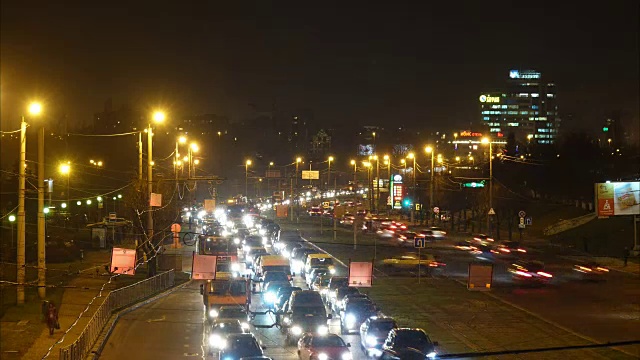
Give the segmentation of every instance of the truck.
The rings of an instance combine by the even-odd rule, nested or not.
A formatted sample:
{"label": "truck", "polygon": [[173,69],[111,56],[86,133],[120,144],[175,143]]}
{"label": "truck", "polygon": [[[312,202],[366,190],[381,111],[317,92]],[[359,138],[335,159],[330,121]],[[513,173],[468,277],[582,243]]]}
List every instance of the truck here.
{"label": "truck", "polygon": [[221,306],[235,306],[242,307],[248,314],[251,301],[250,279],[242,277],[237,278],[226,278],[210,280],[206,280],[200,287],[200,293],[203,298],[203,302],[205,307],[206,319],[210,322],[217,317],[219,310]]}

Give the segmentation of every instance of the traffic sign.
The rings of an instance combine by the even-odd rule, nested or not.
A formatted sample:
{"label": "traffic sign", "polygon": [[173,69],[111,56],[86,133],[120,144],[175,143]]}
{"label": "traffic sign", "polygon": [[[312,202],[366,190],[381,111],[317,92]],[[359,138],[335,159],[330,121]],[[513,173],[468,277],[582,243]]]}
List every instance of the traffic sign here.
{"label": "traffic sign", "polygon": [[525,224],[519,224],[519,229],[525,229],[526,225],[525,227]]}
{"label": "traffic sign", "polygon": [[489,208],[491,209],[489,210],[488,215],[494,215],[496,214],[493,208]]}
{"label": "traffic sign", "polygon": [[524,210],[520,210],[518,214],[520,218],[524,218],[526,216],[526,212]]}
{"label": "traffic sign", "polygon": [[519,222],[520,225],[524,225],[525,223],[525,219],[524,217],[520,217]]}
{"label": "traffic sign", "polygon": [[414,240],[414,247],[417,248],[425,248],[425,242],[426,242],[424,237],[415,237]]}
{"label": "traffic sign", "polygon": [[532,224],[532,217],[528,216],[530,217],[526,217],[525,219],[525,223],[527,226],[531,226]]}
{"label": "traffic sign", "polygon": [[440,212],[440,211],[439,207],[434,207],[433,210],[434,213],[437,214]]}
{"label": "traffic sign", "polygon": [[115,222],[117,219],[116,213],[114,212],[110,212],[108,218],[109,222]]}

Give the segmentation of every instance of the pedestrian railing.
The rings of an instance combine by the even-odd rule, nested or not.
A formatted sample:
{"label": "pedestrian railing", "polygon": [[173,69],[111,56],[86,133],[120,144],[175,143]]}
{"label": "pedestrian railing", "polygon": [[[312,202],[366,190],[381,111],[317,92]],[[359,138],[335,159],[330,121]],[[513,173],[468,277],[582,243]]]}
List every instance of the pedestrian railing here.
{"label": "pedestrian railing", "polygon": [[91,349],[107,323],[114,312],[153,295],[174,285],[174,270],[169,270],[153,277],[125,287],[111,291],[103,302],[91,318],[77,339],[69,345],[60,349],[58,357],[62,360],[75,360],[84,359]]}

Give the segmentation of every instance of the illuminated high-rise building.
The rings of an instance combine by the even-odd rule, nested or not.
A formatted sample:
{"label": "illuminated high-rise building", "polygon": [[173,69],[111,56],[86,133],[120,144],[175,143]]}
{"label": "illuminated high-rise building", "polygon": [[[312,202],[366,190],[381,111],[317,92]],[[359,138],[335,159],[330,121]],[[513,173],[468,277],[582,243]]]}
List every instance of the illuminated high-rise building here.
{"label": "illuminated high-rise building", "polygon": [[556,87],[554,83],[543,79],[541,73],[533,70],[510,70],[507,84],[501,90],[482,93],[478,99],[480,106],[480,123],[487,128],[490,133],[502,133],[506,136],[513,133],[517,143],[552,144],[556,142],[560,125],[560,120],[558,112]]}

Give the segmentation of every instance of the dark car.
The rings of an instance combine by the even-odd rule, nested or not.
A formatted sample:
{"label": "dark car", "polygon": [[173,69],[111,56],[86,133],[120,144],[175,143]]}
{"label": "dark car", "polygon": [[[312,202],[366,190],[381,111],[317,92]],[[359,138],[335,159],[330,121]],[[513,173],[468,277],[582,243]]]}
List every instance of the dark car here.
{"label": "dark car", "polygon": [[360,293],[359,289],[355,287],[344,286],[344,287],[339,288],[336,290],[336,294],[335,298],[333,298],[331,303],[331,307],[333,311],[338,312],[341,308],[342,304],[342,300],[346,295],[351,294]]}
{"label": "dark car", "polygon": [[327,293],[325,299],[329,305],[335,300],[337,294],[337,290],[342,287],[348,287],[348,278],[346,277],[334,276],[330,278]]}
{"label": "dark car", "polygon": [[262,295],[264,304],[269,308],[273,308],[274,305],[277,299],[277,294],[280,289],[287,287],[291,287],[290,281],[272,281],[267,283],[266,282]]}
{"label": "dark car", "polygon": [[340,305],[339,312],[341,312],[345,309],[348,304],[352,302],[363,301],[372,302],[368,295],[367,294],[357,293],[351,293],[353,294],[348,294],[344,296],[341,300]]}
{"label": "dark car", "polygon": [[219,351],[226,341],[226,337],[231,334],[238,334],[247,333],[249,328],[248,324],[242,323],[236,319],[220,319],[209,328],[208,354],[213,355],[215,351]]}
{"label": "dark car", "polygon": [[344,342],[340,336],[333,334],[320,335],[306,334],[298,342],[298,355],[300,359],[325,360],[346,360],[353,359],[349,349],[350,344]]}
{"label": "dark car", "polygon": [[341,330],[341,334],[348,334],[359,331],[360,325],[370,317],[377,315],[377,307],[370,301],[367,300],[363,301],[352,301],[346,304],[342,313],[340,326]]}
{"label": "dark car", "polygon": [[392,329],[399,328],[396,322],[392,317],[378,316],[373,316],[364,321],[360,327],[360,336],[361,346],[367,356],[380,357],[382,346],[386,339],[389,333]]}
{"label": "dark car", "polygon": [[229,334],[224,341],[222,348],[219,354],[219,359],[230,360],[240,360],[238,359],[254,356],[263,356],[263,346],[261,346],[253,334],[248,333],[248,334]]}
{"label": "dark car", "polygon": [[307,284],[310,289],[312,287],[311,286],[317,277],[330,275],[330,271],[328,267],[315,267],[311,269],[311,271],[306,275],[305,279]]}
{"label": "dark car", "polygon": [[545,269],[544,263],[539,261],[518,261],[513,263],[507,268],[508,272],[512,274],[512,277],[515,282],[526,284],[526,283],[533,284],[545,284],[551,281],[554,276]]}
{"label": "dark car", "polygon": [[285,303],[289,300],[291,294],[295,291],[299,291],[303,290],[299,287],[281,287],[276,294],[277,298],[276,302],[274,304],[274,309],[277,311],[282,311]]}
{"label": "dark car", "polygon": [[249,317],[244,307],[242,306],[221,306],[217,311],[214,317],[215,322],[221,321],[225,321],[230,319],[234,319],[238,320],[242,323],[248,321]]}
{"label": "dark car", "polygon": [[[388,356],[401,354],[408,349],[414,349],[420,352],[424,358],[432,359],[436,357],[437,353],[435,349],[437,342],[432,342],[428,335],[422,329],[414,328],[397,328],[389,331],[389,333],[382,347],[383,357],[390,358],[394,358]],[[405,359],[405,357],[400,356],[401,359]]]}
{"label": "dark car", "polygon": [[278,281],[285,282],[289,283],[289,277],[285,272],[279,271],[266,271],[263,275],[263,284],[267,284],[274,281]]}

